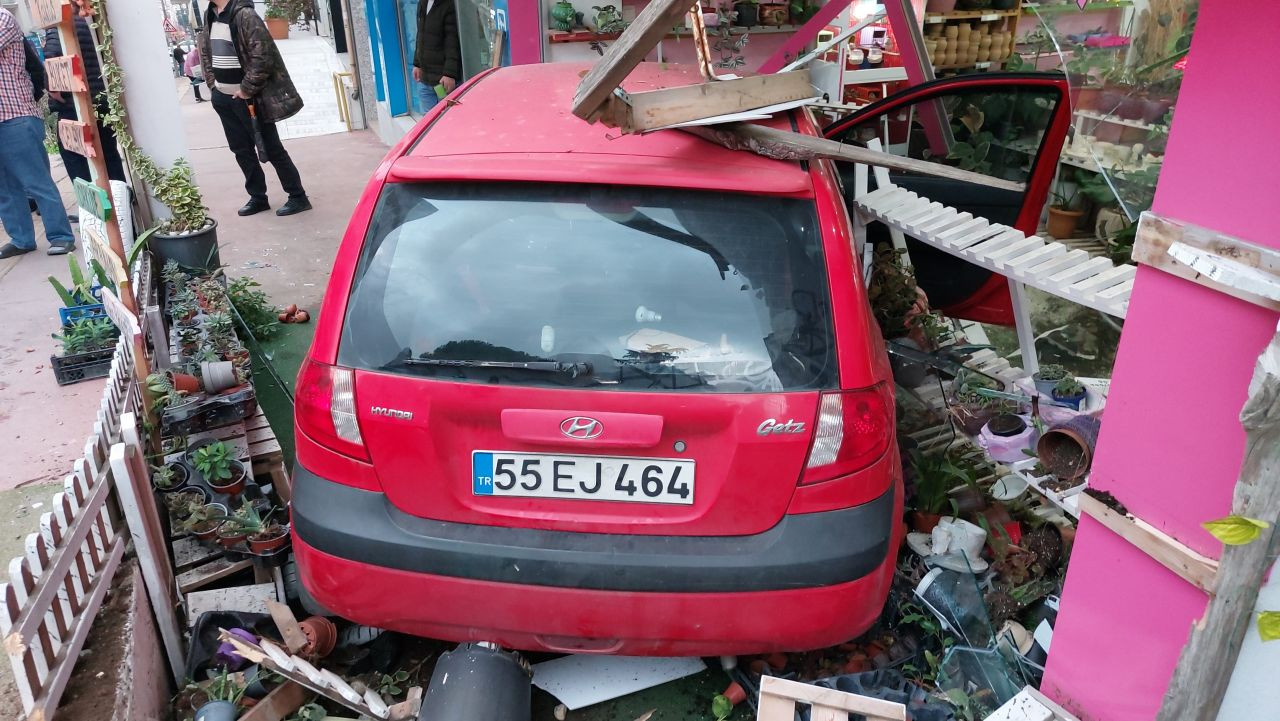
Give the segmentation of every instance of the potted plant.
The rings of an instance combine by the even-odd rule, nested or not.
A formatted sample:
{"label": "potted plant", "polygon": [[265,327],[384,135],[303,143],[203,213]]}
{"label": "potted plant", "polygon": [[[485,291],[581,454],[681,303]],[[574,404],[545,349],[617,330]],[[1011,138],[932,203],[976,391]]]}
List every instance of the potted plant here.
{"label": "potted plant", "polygon": [[1080,406],[1087,394],[1086,388],[1073,377],[1069,375],[1059,381],[1052,390],[1052,396],[1053,400],[1069,406],[1074,409],[1079,410]]}
{"label": "potted plant", "polygon": [[182,489],[188,483],[188,471],[182,463],[173,462],[158,466],[153,466],[151,477],[153,487],[161,493],[172,494]]}
{"label": "potted plant", "polygon": [[196,508],[192,508],[190,513],[180,526],[183,530],[195,536],[199,540],[208,541],[214,538],[228,512],[226,506],[220,503],[205,503]]}
{"label": "potted plant", "polygon": [[927,456],[917,451],[911,451],[911,463],[915,474],[914,494],[910,502],[912,527],[916,532],[930,533],[940,520],[943,510],[949,507],[948,491],[956,485],[956,478],[950,467],[951,463],[945,456],[940,454]]}
{"label": "potted plant", "polygon": [[760,24],[763,26],[781,26],[787,24],[789,17],[789,7],[787,3],[770,0],[760,0],[759,7]]}
{"label": "potted plant", "polygon": [[717,35],[712,48],[720,55],[720,60],[716,63],[716,67],[731,70],[741,67],[746,63],[742,51],[748,41],[749,34],[745,32],[735,36],[731,30],[728,18],[721,13],[720,21],[717,27]]}
{"label": "potted plant", "polygon": [[234,448],[221,441],[217,441],[202,446],[195,451],[192,459],[196,468],[215,493],[234,496],[243,491],[247,474],[244,465],[234,457]]}
{"label": "potted plant", "polygon": [[238,704],[243,696],[245,687],[235,681],[228,671],[224,668],[221,675],[210,683],[205,690],[209,700],[196,711],[195,718],[201,721],[235,721],[239,716]]}
{"label": "potted plant", "polygon": [[48,276],[48,280],[63,303],[63,308],[59,309],[60,322],[65,326],[75,320],[105,317],[105,311],[94,291],[92,281],[96,281],[98,286],[114,289],[114,285],[96,259],[90,259],[90,266],[93,276],[91,280],[84,274],[74,254],[68,254],[68,263],[71,279],[71,286],[64,285],[52,275]]}
{"label": "potted plant", "polygon": [[52,334],[53,338],[62,343],[62,354],[50,358],[58,385],[65,385],[93,378],[99,378],[109,374],[118,332],[110,320],[104,317],[85,317],[65,325],[61,334]]}
{"label": "potted plant", "polygon": [[302,15],[302,9],[296,0],[270,0],[267,4],[265,13],[266,23],[270,36],[275,40],[287,39],[289,35],[289,26]]}
{"label": "potted plant", "polygon": [[1070,193],[1063,192],[1063,184],[1059,182],[1058,189],[1053,191],[1055,202],[1049,206],[1048,212],[1047,233],[1056,239],[1068,239],[1074,235],[1080,219],[1083,215],[1083,210],[1075,207],[1078,195],[1078,186],[1072,183]]}
{"label": "potted plant", "polygon": [[1059,364],[1046,364],[1041,366],[1037,372],[1033,374],[1033,381],[1038,392],[1045,395],[1050,395],[1057,383],[1068,376],[1066,368]]}
{"label": "potted plant", "polygon": [[739,0],[733,5],[733,9],[736,14],[734,24],[741,27],[750,27],[760,25],[760,19],[759,8],[757,0]]}

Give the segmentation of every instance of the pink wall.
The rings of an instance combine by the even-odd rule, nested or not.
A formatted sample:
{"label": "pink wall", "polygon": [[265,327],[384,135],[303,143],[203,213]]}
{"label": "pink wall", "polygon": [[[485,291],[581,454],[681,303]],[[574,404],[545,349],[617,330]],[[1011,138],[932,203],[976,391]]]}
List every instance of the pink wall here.
{"label": "pink wall", "polygon": [[510,33],[511,62],[515,65],[537,63],[542,61],[542,45],[541,8],[540,3],[532,0],[517,0],[508,3],[508,21]]}
{"label": "pink wall", "polygon": [[[1228,513],[1245,440],[1238,418],[1254,362],[1276,329],[1276,314],[1143,266],[1139,271],[1120,348],[1091,484],[1115,494],[1132,512],[1201,552],[1217,557],[1221,547],[1198,524]],[[1257,64],[1258,52],[1274,46],[1274,29],[1280,26],[1280,5],[1271,0],[1203,1],[1153,211],[1258,243],[1280,247],[1280,216],[1275,213],[1274,193],[1280,186],[1280,84]],[[1190,627],[1203,613],[1207,597],[1098,524],[1083,519],[1070,568],[1043,690],[1088,720],[1129,721],[1153,718]]]}

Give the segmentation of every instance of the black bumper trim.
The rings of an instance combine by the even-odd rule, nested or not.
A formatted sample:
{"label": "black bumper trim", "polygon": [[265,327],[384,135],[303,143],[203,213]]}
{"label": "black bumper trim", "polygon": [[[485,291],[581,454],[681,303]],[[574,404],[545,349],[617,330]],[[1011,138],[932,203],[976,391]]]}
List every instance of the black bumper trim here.
{"label": "black bumper trim", "polygon": [[293,531],[300,540],[318,551],[348,560],[398,570],[483,581],[596,590],[650,592],[754,592],[827,586],[858,580],[879,567],[885,560],[893,525],[894,496],[892,488],[870,503],[836,511],[784,516],[778,524],[763,533],[744,536],[656,536],[585,533],[451,523],[412,516],[396,509],[384,495],[328,481],[294,464],[292,512]]}

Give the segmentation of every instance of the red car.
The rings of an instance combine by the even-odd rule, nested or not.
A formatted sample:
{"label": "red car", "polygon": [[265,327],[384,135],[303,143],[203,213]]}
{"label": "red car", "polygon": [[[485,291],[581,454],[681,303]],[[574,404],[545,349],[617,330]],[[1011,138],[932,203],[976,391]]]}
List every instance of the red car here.
{"label": "red car", "polygon": [[[851,247],[851,228],[837,168],[830,162],[783,162],[721,148],[676,129],[632,137],[573,117],[568,110],[584,66],[548,64],[501,68],[470,81],[428,116],[382,161],[357,207],[338,253],[311,351],[297,378],[292,518],[301,582],[320,605],[359,623],[453,641],[484,640],[523,650],[654,655],[719,655],[813,648],[848,640],[871,626],[887,598],[900,539],[903,495],[889,366]],[[698,82],[696,72],[644,64],[627,82],[650,88]],[[768,122],[818,135],[808,115],[796,111]]]}

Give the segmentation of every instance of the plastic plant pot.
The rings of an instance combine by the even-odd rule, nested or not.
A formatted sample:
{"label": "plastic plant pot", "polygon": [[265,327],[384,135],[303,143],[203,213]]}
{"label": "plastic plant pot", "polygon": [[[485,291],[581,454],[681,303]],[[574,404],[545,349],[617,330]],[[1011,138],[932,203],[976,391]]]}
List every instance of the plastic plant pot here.
{"label": "plastic plant pot", "polygon": [[214,493],[232,496],[238,495],[244,490],[247,474],[244,464],[239,461],[232,461],[231,466],[232,478],[225,481],[218,481],[211,479],[205,479]]}
{"label": "plastic plant pot", "polygon": [[1025,458],[1024,450],[1031,447],[1035,438],[1035,429],[1019,416],[1005,413],[996,416],[984,426],[978,435],[977,441],[988,453],[995,460],[1006,463],[1015,463]]}
{"label": "plastic plant pot", "polygon": [[759,11],[758,6],[754,3],[735,3],[734,10],[738,13],[734,24],[738,26],[745,27],[755,26],[759,24]]}
{"label": "plastic plant pot", "polygon": [[1083,215],[1083,210],[1070,210],[1061,208],[1050,207],[1047,225],[1047,233],[1057,239],[1070,238],[1074,236],[1080,219]]}
{"label": "plastic plant pot", "polygon": [[238,386],[239,382],[236,376],[234,364],[229,361],[201,362],[201,374],[205,390],[210,393],[217,393]]}
{"label": "plastic plant pot", "polygon": [[185,464],[178,462],[167,463],[165,467],[172,469],[174,478],[172,486],[166,487],[161,487],[157,485],[153,476],[152,482],[153,488],[158,492],[164,494],[170,494],[183,490],[187,490],[187,485],[190,479],[190,473]]}
{"label": "plastic plant pot", "polygon": [[321,658],[331,653],[337,643],[337,633],[336,626],[326,618],[319,616],[312,616],[298,623],[308,641],[301,650],[301,654]]}
{"label": "plastic plant pot", "polygon": [[1097,418],[1082,415],[1051,429],[1041,436],[1037,444],[1037,454],[1043,467],[1060,478],[1071,479],[1078,478],[1086,474],[1091,466],[1092,458],[1100,427],[1100,422]]}
{"label": "plastic plant pot", "polygon": [[1087,396],[1087,388],[1076,394],[1069,396],[1061,396],[1055,391],[1052,392],[1052,399],[1057,402],[1066,405],[1075,410],[1079,410],[1083,402]]}
{"label": "plastic plant pot", "polygon": [[237,527],[229,522],[225,522],[217,527],[216,534],[217,542],[225,548],[231,548],[245,541],[247,535]]}
{"label": "plastic plant pot", "polygon": [[255,534],[248,537],[247,542],[250,552],[259,555],[266,554],[281,548],[289,542],[289,528],[282,525],[270,530],[270,533],[262,534]]}
{"label": "plastic plant pot", "polygon": [[194,721],[235,721],[238,717],[239,713],[236,705],[228,701],[220,701],[211,701],[203,705],[195,714]]}
{"label": "plastic plant pot", "polygon": [[212,518],[199,524],[190,531],[198,540],[205,541],[210,541],[216,538],[217,531],[222,523],[216,517],[225,515],[229,512],[226,506],[220,503],[212,503],[204,505]]}

